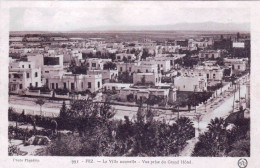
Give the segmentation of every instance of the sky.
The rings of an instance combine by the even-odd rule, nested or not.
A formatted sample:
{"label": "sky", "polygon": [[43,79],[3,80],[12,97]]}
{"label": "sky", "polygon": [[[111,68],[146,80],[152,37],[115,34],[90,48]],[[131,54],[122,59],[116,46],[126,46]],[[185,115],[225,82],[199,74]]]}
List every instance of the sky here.
{"label": "sky", "polygon": [[248,9],[222,8],[176,8],[169,6],[161,6],[128,8],[127,6],[118,6],[111,8],[59,8],[10,8],[10,19],[9,25],[11,31],[72,31],[95,30],[95,28],[104,29],[108,28],[127,26],[131,27],[138,26],[169,25],[173,25],[179,23],[199,23],[204,22],[233,23],[249,23],[250,13]]}

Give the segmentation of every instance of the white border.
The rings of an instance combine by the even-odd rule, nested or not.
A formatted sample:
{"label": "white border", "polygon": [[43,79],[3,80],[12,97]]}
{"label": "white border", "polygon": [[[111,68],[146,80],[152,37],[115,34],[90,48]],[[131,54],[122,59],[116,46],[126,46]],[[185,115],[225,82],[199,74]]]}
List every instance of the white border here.
{"label": "white border", "polygon": [[[7,120],[8,98],[8,54],[9,32],[9,9],[15,7],[25,7],[62,8],[88,8],[95,7],[102,8],[106,7],[110,8],[115,7],[119,7],[126,4],[129,8],[133,8],[137,7],[144,8],[148,6],[158,6],[167,8],[168,5],[173,5],[177,8],[238,8],[238,10],[242,10],[242,8],[249,8],[251,13],[251,42],[252,52],[251,81],[251,155],[248,159],[248,168],[258,168],[260,165],[260,145],[259,141],[260,137],[259,133],[260,123],[260,105],[258,104],[260,101],[260,75],[257,73],[260,72],[260,2],[255,1],[245,2],[238,1],[240,2],[233,1],[229,2],[225,1],[212,2],[185,1],[179,1],[175,2],[169,1],[136,1],[132,2],[114,1],[107,1],[103,2],[97,1],[73,1],[25,1],[21,2],[15,1],[0,1],[0,29],[1,27],[0,36],[0,106],[0,153],[0,167],[50,167],[80,167],[78,168],[87,167],[120,167],[124,166],[129,167],[157,167],[161,166],[168,167],[197,167],[202,168],[217,167],[238,168],[237,164],[238,158],[219,158],[201,157],[197,158],[193,157],[182,157],[178,158],[174,157],[169,157],[143,158],[137,157],[131,158],[117,157],[116,160],[133,160],[131,159],[141,162],[137,164],[103,164],[99,163],[93,164],[79,164],[75,165],[71,164],[73,157],[9,157],[7,150],[8,143],[7,140],[7,131],[8,125]],[[191,160],[193,164],[189,165],[157,164],[154,165],[140,163],[144,160],[165,160],[166,162],[169,160]],[[32,158],[39,159],[40,163],[23,163],[13,162],[13,158]],[[86,157],[77,157],[78,160],[85,161]],[[102,160],[102,157],[90,157],[96,160]],[[109,156],[104,158],[108,160]]]}

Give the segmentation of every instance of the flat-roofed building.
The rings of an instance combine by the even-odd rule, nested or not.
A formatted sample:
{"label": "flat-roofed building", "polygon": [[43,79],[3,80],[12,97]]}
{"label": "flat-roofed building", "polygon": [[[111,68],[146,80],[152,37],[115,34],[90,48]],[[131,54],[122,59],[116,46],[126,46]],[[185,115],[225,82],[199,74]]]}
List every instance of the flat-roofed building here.
{"label": "flat-roofed building", "polygon": [[237,72],[241,72],[246,70],[247,68],[246,69],[247,61],[245,59],[239,58],[224,58],[224,62],[225,66],[231,67],[233,72],[235,73]]}
{"label": "flat-roofed building", "polygon": [[[130,94],[133,100],[131,101],[140,101],[144,102],[151,96],[155,96],[166,102],[164,103],[172,103],[176,101],[177,97],[176,95],[177,95],[176,89],[172,88],[163,89],[161,88],[149,88],[135,87],[131,87],[129,88],[124,88],[120,90],[119,94],[119,98],[123,101],[129,101]],[[159,103],[158,101],[157,103]]]}
{"label": "flat-roofed building", "polygon": [[127,60],[132,61],[136,60],[136,56],[134,54],[120,53],[118,54],[116,54],[116,58],[115,61],[122,61]]}
{"label": "flat-roofed building", "polygon": [[118,92],[122,89],[127,88],[129,88],[134,85],[130,83],[106,83],[104,84],[103,85],[103,91],[116,91]]}
{"label": "flat-roofed building", "polygon": [[41,69],[39,68],[35,68],[35,66],[34,62],[24,61],[21,61],[17,62],[13,62],[9,64],[9,86],[10,92],[17,92],[21,90],[24,90],[30,87],[40,87],[42,86],[41,75]]}
{"label": "flat-roofed building", "polygon": [[174,79],[174,86],[180,91],[200,92],[206,91],[207,89],[207,78],[204,76],[179,76],[175,78]]}
{"label": "flat-roofed building", "polygon": [[221,51],[219,50],[203,50],[199,52],[199,58],[214,59],[221,57]]}
{"label": "flat-roofed building", "polygon": [[159,84],[160,82],[161,84],[161,74],[157,73],[151,73],[147,72],[149,73],[134,73],[133,76],[133,83],[136,85],[155,85],[155,86]]}
{"label": "flat-roofed building", "polygon": [[51,89],[67,89],[70,91],[84,91],[88,90],[93,93],[101,89],[102,87],[102,76],[101,74],[91,75],[75,74],[65,73],[61,76],[54,76],[50,78],[49,77],[48,87]]}

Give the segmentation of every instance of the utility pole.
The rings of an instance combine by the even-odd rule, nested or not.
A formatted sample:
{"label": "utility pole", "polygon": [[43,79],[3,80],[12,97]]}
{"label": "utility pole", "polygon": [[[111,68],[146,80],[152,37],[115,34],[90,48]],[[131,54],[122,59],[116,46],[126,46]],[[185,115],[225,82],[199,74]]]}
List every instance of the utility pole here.
{"label": "utility pole", "polygon": [[198,124],[198,135],[200,135],[200,132],[199,125],[202,114],[199,113],[195,115],[195,119],[197,120]]}
{"label": "utility pole", "polygon": [[177,112],[177,156],[179,156],[179,151],[180,153],[179,148],[179,103],[177,109],[178,109]]}
{"label": "utility pole", "polygon": [[233,107],[232,114],[234,112],[235,100],[236,88],[236,83],[234,81],[235,86],[234,93],[233,91],[234,96],[233,101]]}

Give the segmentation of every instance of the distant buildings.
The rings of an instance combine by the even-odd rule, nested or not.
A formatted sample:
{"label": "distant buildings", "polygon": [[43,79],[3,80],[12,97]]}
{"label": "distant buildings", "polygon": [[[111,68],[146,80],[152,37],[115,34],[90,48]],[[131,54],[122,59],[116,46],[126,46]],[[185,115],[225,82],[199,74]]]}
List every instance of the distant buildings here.
{"label": "distant buildings", "polygon": [[237,58],[224,58],[224,62],[225,66],[231,67],[231,68],[234,73],[241,72],[242,72],[246,70],[247,61],[243,60],[245,59],[239,58],[241,59]]}
{"label": "distant buildings", "polygon": [[219,50],[203,50],[199,52],[199,58],[214,59],[221,57],[221,51]]}
{"label": "distant buildings", "polygon": [[133,61],[137,58],[136,57],[134,54],[120,53],[121,54],[116,54],[116,59],[114,60],[119,61],[125,61],[123,60]]}
{"label": "distant buildings", "polygon": [[[10,37],[10,44],[9,84],[10,92],[15,93],[32,88],[37,89],[43,85],[54,92],[65,90],[71,92],[82,92],[89,91],[93,93],[103,91],[103,93],[110,92],[117,101],[140,102],[144,102],[152,97],[156,100],[158,104],[172,103],[176,101],[176,91],[195,92],[200,92],[207,91],[207,87],[219,84],[227,77],[246,71],[248,67],[250,56],[250,38],[241,36],[234,38],[229,37],[217,39],[215,35],[203,37],[189,38],[182,40],[175,40],[171,39],[154,41],[148,38],[129,41],[121,40],[117,37],[116,39],[94,38],[85,38],[57,36],[47,36],[26,35],[24,36]],[[195,65],[189,68],[185,65],[191,57]],[[225,70],[231,71],[227,76]],[[240,58],[233,58],[236,56]]]}

